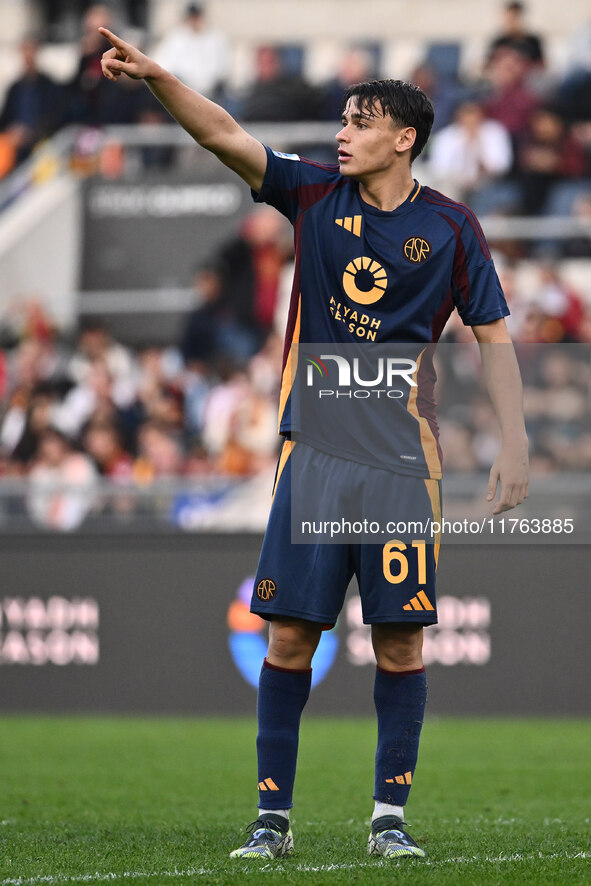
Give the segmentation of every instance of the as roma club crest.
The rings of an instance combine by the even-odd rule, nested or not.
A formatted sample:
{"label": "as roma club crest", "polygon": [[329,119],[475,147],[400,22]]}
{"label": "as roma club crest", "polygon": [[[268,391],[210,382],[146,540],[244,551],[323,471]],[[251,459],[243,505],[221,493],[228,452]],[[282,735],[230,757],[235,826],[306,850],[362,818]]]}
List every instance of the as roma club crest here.
{"label": "as roma club crest", "polygon": [[419,236],[414,236],[407,239],[403,246],[403,251],[405,258],[414,264],[422,263],[430,257],[432,250],[431,244],[425,239]]}
{"label": "as roma club crest", "polygon": [[257,586],[256,592],[258,597],[263,601],[269,601],[275,596],[276,588],[275,582],[271,579],[262,579]]}

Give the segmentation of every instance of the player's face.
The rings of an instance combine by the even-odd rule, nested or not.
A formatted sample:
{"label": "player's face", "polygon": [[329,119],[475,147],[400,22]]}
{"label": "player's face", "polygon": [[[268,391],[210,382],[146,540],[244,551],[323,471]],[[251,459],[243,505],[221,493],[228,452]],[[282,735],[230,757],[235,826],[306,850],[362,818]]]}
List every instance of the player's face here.
{"label": "player's face", "polygon": [[353,97],[348,103],[342,115],[342,128],[335,137],[339,145],[338,157],[341,174],[356,178],[387,171],[400,161],[401,154],[407,154],[410,160],[410,148],[414,142],[415,130],[409,127],[398,128],[389,115],[384,116],[380,108],[375,106],[371,114],[359,110],[357,98]]}

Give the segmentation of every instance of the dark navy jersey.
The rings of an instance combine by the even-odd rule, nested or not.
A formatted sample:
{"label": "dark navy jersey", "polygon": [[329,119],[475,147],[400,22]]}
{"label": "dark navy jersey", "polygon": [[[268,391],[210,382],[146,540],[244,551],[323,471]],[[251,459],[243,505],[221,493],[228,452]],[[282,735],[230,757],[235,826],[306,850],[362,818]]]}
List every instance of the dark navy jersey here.
{"label": "dark navy jersey", "polygon": [[[291,403],[294,377],[305,368],[293,365],[298,356],[291,345],[308,342],[333,344],[376,343],[435,344],[455,307],[466,325],[486,324],[509,313],[483,232],[470,208],[416,182],[410,196],[392,212],[382,211],[362,200],[357,181],[342,176],[337,165],[320,164],[294,155],[277,153],[267,148],[267,169],[262,187],[254,199],[274,206],[293,223],[295,235],[295,272],[286,336],[280,410],[280,432],[294,436],[300,433],[307,443],[331,450],[322,434],[318,440],[308,426],[303,432]],[[433,396],[434,375],[427,348],[415,350],[418,385],[397,402],[394,437],[388,432],[388,450],[377,440],[373,452],[359,451],[354,429],[340,428],[334,453],[379,466],[389,465],[395,471],[438,479],[442,474]]]}

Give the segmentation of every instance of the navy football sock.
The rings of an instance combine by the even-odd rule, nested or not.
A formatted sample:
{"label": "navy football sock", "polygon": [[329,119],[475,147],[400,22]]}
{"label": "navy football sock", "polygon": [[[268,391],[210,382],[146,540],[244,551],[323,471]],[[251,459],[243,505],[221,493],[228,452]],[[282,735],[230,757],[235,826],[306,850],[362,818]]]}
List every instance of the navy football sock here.
{"label": "navy football sock", "polygon": [[257,748],[259,787],[259,808],[278,810],[291,808],[293,804],[293,789],[295,778],[299,736],[299,727],[301,715],[310,693],[312,669],[298,670],[281,668],[270,664],[265,659],[259,679]]}
{"label": "navy football sock", "polygon": [[378,721],[378,739],[375,769],[375,788],[374,799],[380,802],[403,807],[408,797],[418,755],[419,740],[427,697],[427,683],[424,669],[402,672],[389,672],[377,666],[375,679],[374,698]]}

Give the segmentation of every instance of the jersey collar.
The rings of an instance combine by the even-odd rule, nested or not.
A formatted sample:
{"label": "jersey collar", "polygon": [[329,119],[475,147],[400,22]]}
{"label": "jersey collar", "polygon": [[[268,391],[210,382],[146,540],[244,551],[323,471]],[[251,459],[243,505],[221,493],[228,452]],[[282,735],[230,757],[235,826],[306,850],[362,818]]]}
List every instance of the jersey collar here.
{"label": "jersey collar", "polygon": [[359,204],[363,211],[372,215],[385,218],[392,217],[397,217],[408,213],[417,205],[416,201],[422,186],[416,179],[413,179],[414,183],[414,187],[406,200],[395,209],[391,211],[383,211],[364,201],[360,196],[358,184],[355,183],[356,196]]}

